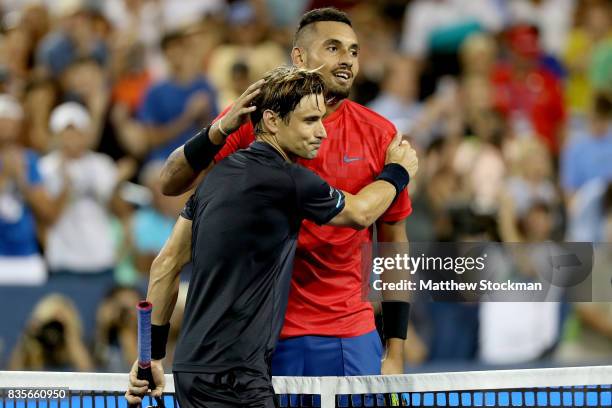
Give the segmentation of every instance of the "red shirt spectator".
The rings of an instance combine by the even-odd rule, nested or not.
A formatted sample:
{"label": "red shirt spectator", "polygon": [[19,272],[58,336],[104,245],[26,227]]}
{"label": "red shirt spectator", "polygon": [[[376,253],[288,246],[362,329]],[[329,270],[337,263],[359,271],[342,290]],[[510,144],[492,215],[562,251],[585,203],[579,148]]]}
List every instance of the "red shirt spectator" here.
{"label": "red shirt spectator", "polygon": [[492,75],[492,82],[494,89],[494,105],[503,114],[513,120],[525,119],[532,129],[543,141],[554,155],[558,154],[560,142],[559,138],[565,117],[565,110],[561,83],[554,73],[541,64],[541,54],[536,30],[530,27],[516,27],[509,32],[507,37],[511,55],[510,60],[496,65]]}

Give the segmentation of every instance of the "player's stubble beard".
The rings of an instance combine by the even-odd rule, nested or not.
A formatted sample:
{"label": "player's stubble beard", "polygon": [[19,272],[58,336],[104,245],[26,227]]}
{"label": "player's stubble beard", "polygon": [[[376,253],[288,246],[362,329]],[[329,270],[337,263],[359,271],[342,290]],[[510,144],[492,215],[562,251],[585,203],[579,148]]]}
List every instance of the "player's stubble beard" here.
{"label": "player's stubble beard", "polygon": [[352,84],[345,87],[341,87],[335,84],[329,84],[329,81],[326,85],[327,89],[325,95],[325,102],[327,106],[332,106],[343,100],[348,98]]}

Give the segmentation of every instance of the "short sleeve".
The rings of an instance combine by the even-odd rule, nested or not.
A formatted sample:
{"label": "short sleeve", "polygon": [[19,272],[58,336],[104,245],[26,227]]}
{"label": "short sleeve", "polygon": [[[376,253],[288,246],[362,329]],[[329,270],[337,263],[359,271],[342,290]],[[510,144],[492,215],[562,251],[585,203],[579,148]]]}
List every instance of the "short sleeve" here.
{"label": "short sleeve", "polygon": [[304,218],[312,221],[320,225],[327,223],[342,211],[345,205],[345,198],[343,192],[332,187],[313,172],[303,167],[297,165],[293,167],[293,177],[295,182],[297,202],[300,215]]}
{"label": "short sleeve", "polygon": [[195,194],[192,194],[189,198],[180,214],[180,216],[188,220],[193,221],[193,220],[195,213],[196,205],[196,201]]}

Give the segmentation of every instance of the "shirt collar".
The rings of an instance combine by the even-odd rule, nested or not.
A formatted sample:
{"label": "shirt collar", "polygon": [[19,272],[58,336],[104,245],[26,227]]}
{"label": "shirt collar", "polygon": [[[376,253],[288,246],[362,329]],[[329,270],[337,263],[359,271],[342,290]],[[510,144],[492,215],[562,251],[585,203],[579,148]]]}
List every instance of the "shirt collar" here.
{"label": "shirt collar", "polygon": [[273,147],[268,143],[256,140],[249,147],[250,150],[254,152],[263,154],[277,161],[281,162],[285,162],[285,158]]}

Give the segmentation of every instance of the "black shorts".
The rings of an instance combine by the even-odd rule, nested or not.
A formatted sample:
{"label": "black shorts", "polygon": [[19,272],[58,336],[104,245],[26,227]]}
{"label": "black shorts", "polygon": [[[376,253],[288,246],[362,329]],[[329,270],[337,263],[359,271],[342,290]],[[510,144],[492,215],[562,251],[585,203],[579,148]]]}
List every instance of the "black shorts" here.
{"label": "black shorts", "polygon": [[212,374],[206,373],[174,372],[175,395],[181,408],[277,408],[278,406],[270,381],[262,378],[255,378],[247,375],[231,373]]}

